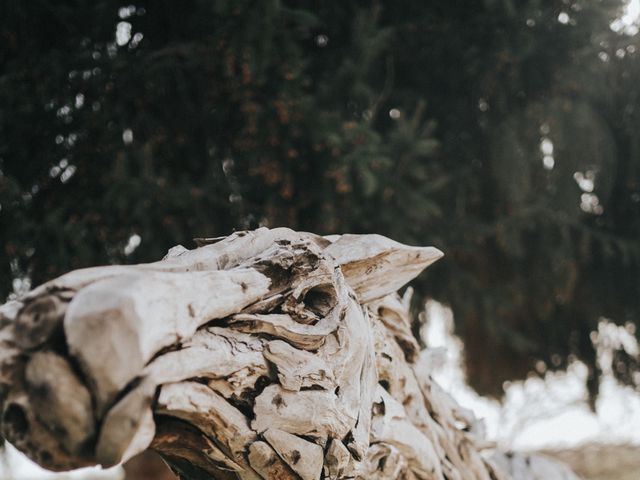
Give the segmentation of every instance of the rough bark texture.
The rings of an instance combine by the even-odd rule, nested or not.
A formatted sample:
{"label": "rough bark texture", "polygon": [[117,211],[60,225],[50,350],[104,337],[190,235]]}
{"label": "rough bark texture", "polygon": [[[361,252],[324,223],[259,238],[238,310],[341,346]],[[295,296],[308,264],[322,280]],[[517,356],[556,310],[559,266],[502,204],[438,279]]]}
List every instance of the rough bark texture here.
{"label": "rough bark texture", "polygon": [[412,334],[406,298],[402,299],[394,292],[443,255],[435,248],[408,247],[377,235],[348,235],[325,237],[278,228],[236,233],[223,239],[201,239],[198,249],[173,248],[162,261],[145,265],[96,267],[72,272],[36,288],[19,302],[6,303],[0,310],[0,392],[2,404],[2,435],[48,470],[63,470],[96,464],[113,466],[148,448],[156,450],[183,478],[257,479],[501,479],[509,476],[480,451],[487,445],[480,436],[472,413],[459,407],[420,366],[420,349]]}

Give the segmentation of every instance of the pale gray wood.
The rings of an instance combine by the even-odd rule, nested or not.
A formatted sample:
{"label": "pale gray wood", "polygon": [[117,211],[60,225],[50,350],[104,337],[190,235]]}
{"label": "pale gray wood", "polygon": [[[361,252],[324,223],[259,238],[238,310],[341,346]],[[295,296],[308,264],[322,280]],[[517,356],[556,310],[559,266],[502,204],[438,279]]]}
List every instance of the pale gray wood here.
{"label": "pale gray wood", "polygon": [[412,335],[408,293],[402,299],[394,292],[443,255],[436,248],[407,246],[378,235],[336,235],[324,237],[285,228],[260,229],[216,239],[200,239],[198,249],[172,248],[163,260],[149,264],[101,267],[73,271],[34,289],[21,300],[0,306],[0,401],[2,408],[1,434],[42,466],[57,470],[96,464],[115,465],[150,447],[158,451],[171,463],[187,465],[197,477],[258,479],[460,479],[497,480],[510,477],[481,451],[492,446],[484,440],[472,413],[462,408],[433,381],[419,359],[429,358]]}
{"label": "pale gray wood", "polygon": [[303,439],[297,436],[275,428],[269,428],[263,434],[263,436],[273,448],[278,455],[285,461],[288,466],[304,480],[315,480],[319,478],[321,474],[323,465],[323,448],[319,445]]}

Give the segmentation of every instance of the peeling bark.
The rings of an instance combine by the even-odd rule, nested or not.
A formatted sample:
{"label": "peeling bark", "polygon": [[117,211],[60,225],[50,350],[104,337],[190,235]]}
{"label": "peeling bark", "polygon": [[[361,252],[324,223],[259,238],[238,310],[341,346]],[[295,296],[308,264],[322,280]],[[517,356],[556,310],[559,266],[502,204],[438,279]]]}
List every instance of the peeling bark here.
{"label": "peeling bark", "polygon": [[377,235],[318,236],[282,228],[270,230],[264,228],[219,239],[199,239],[199,248],[174,247],[162,261],[143,265],[99,267],[74,271],[34,289],[20,301],[0,306],[0,398],[2,409],[2,435],[45,468],[63,470],[94,464],[114,465],[148,448],[156,450],[182,478],[258,479],[495,479],[510,478],[480,452],[488,445],[477,432],[474,415],[460,407],[432,381],[420,362],[421,350],[412,333],[407,298],[401,299],[394,292],[443,255],[438,249],[406,246]]}

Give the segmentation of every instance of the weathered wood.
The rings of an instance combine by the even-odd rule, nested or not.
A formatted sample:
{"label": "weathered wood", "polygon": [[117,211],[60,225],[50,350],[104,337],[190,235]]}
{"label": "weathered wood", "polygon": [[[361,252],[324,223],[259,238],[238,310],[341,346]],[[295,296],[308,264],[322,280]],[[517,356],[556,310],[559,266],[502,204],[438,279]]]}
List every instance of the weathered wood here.
{"label": "weathered wood", "polygon": [[382,387],[378,385],[374,406],[372,430],[371,434],[373,442],[393,445],[406,460],[410,468],[419,476],[444,480],[441,466],[434,445],[408,418],[403,406],[396,400]]}
{"label": "weathered wood", "polygon": [[176,417],[188,422],[200,430],[220,446],[220,449],[236,463],[242,465],[244,461],[244,454],[248,446],[258,438],[255,430],[250,428],[248,420],[242,413],[231,405],[222,397],[205,385],[193,382],[182,382],[165,385],[161,390],[156,411],[160,414]]}
{"label": "weathered wood", "polygon": [[[243,269],[235,271],[172,273],[149,272],[123,275],[100,280],[80,290],[69,305],[64,321],[65,332],[70,352],[78,361],[94,390],[99,411],[103,410],[127,384],[135,378],[157,351],[192,337],[198,327],[211,320],[234,314],[268,293],[270,282],[267,277],[254,270]],[[108,364],[122,368],[104,368]]]}
{"label": "weathered wood", "polygon": [[251,444],[249,448],[248,458],[250,464],[253,468],[260,476],[260,478],[269,479],[297,480],[297,476],[288,466],[266,442],[260,441],[256,441]]}
{"label": "weathered wood", "polygon": [[286,463],[290,468],[304,480],[315,480],[319,478],[322,471],[323,463],[323,448],[319,445],[303,439],[297,436],[275,428],[270,428],[263,433],[263,436],[276,452]]}
{"label": "weathered wood", "polygon": [[324,476],[330,479],[348,478],[353,477],[354,463],[353,459],[349,451],[343,443],[337,439],[332,439],[326,451],[324,462]]}
{"label": "weathered wood", "polygon": [[144,450],[153,439],[155,427],[152,410],[152,399],[155,391],[153,384],[144,383],[129,392],[108,411],[103,420],[95,449],[96,460],[105,467],[109,467],[125,461]]}
{"label": "weathered wood", "polygon": [[73,292],[69,290],[58,290],[45,295],[40,296],[25,305],[18,313],[15,324],[15,341],[18,346],[23,349],[35,348],[40,346],[53,336],[54,332],[62,326],[62,322],[69,302],[73,295]]}
{"label": "weathered wood", "polygon": [[324,447],[328,438],[343,438],[355,424],[357,418],[349,415],[341,406],[335,393],[322,390],[307,390],[296,392],[285,390],[282,386],[275,384],[267,387],[256,399],[254,410],[255,418],[252,422],[252,428],[261,434],[269,428],[277,428],[287,432],[312,438]]}
{"label": "weathered wood", "polygon": [[241,471],[242,467],[236,464],[225,455],[207,436],[187,422],[171,417],[157,416],[156,421],[157,425],[155,437],[149,447],[160,453],[163,458],[168,462],[186,478],[203,479],[210,479],[212,472],[216,472],[216,479],[227,480],[238,480],[235,472]]}
{"label": "weathered wood", "polygon": [[58,471],[97,463],[112,466],[148,448],[154,448],[183,478],[258,479],[502,479],[508,476],[479,452],[488,445],[475,431],[476,418],[453,401],[419,365],[418,359],[425,356],[412,334],[407,295],[402,300],[394,292],[443,255],[438,249],[406,246],[377,235],[348,235],[324,237],[283,228],[260,229],[217,239],[199,239],[199,249],[173,248],[162,261],[142,265],[99,267],[74,271],[38,287],[19,301],[0,306],[0,395],[3,436],[43,466]]}
{"label": "weathered wood", "polygon": [[414,247],[401,244],[380,235],[355,235],[347,234],[340,236],[325,249],[326,253],[335,259],[350,286],[354,289],[361,303],[366,303],[393,293],[415,277],[427,267],[442,257],[443,253],[438,249],[431,247]]}
{"label": "weathered wood", "polygon": [[283,341],[277,340],[268,343],[263,353],[265,359],[272,363],[277,371],[278,381],[285,390],[298,391],[302,388],[310,388],[316,386],[326,390],[334,390],[337,386],[331,365],[318,356],[306,351],[297,349]]}
{"label": "weathered wood", "polygon": [[59,355],[49,351],[41,351],[32,355],[27,364],[25,371],[26,389],[33,409],[37,412],[40,419],[59,438],[62,445],[68,451],[73,454],[80,453],[84,445],[94,435],[95,423],[90,394],[86,387],[82,384],[66,360]]}

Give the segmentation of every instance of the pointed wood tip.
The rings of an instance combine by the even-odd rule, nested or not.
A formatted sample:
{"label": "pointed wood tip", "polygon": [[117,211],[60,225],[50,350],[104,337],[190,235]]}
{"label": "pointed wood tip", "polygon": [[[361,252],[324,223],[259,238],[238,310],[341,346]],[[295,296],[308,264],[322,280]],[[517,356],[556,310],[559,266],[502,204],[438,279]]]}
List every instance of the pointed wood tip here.
{"label": "pointed wood tip", "polygon": [[386,295],[395,291],[414,278],[426,268],[444,256],[443,252],[434,247],[421,247],[405,245],[378,234],[360,235],[346,234],[336,238],[332,236],[333,242],[324,251],[331,255],[341,268],[346,280],[359,296],[364,303]]}

